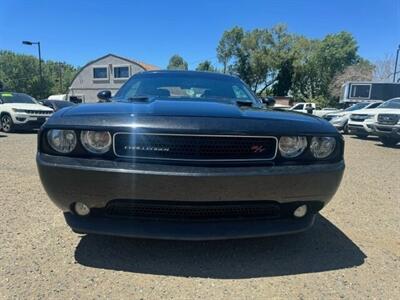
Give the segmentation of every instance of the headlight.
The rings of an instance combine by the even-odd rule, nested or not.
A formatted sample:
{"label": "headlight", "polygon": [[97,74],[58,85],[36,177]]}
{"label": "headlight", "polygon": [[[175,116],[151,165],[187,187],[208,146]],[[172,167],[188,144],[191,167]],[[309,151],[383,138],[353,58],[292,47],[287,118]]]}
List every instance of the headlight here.
{"label": "headlight", "polygon": [[17,113],[24,113],[27,111],[24,109],[20,109],[12,108],[13,111]]}
{"label": "headlight", "polygon": [[373,119],[375,115],[373,114],[368,114],[366,118],[367,119]]}
{"label": "headlight", "polygon": [[111,134],[107,131],[82,131],[81,134],[81,142],[85,149],[92,153],[97,154],[103,154],[110,150],[112,138],[111,140]]}
{"label": "headlight", "polygon": [[332,154],[334,150],[336,145],[336,141],[335,138],[331,137],[313,137],[311,141],[310,148],[311,151],[315,158],[322,159],[326,158],[327,157]]}
{"label": "headlight", "polygon": [[299,156],[304,151],[307,146],[307,140],[305,137],[295,136],[282,136],[279,141],[279,149],[282,156],[288,158],[293,158]]}
{"label": "headlight", "polygon": [[72,152],[75,148],[77,143],[77,138],[75,132],[72,130],[66,130],[52,129],[48,131],[47,136],[48,141],[50,146],[56,151],[64,154]]}

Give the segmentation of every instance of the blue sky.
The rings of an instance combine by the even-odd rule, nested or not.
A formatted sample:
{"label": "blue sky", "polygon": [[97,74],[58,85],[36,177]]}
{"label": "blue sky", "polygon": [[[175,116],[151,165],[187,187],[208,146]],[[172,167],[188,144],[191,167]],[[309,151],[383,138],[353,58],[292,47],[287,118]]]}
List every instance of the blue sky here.
{"label": "blue sky", "polygon": [[0,0],[0,49],[12,50],[21,53],[36,55],[36,48],[22,45],[21,40],[40,40],[44,59],[61,60],[79,66],[107,53],[113,53],[160,66],[165,67],[170,57],[177,52],[189,62],[189,66],[193,68],[202,60],[209,59],[217,64],[215,48],[223,32],[236,25],[248,29],[270,27],[278,23],[287,23],[290,32],[304,35],[311,38],[321,38],[328,34],[345,30],[351,32],[359,43],[359,53],[364,57],[373,61],[395,52],[400,41],[400,0],[333,0],[329,1],[317,0],[260,0],[199,0],[195,1],[183,0],[111,1],[57,0]]}

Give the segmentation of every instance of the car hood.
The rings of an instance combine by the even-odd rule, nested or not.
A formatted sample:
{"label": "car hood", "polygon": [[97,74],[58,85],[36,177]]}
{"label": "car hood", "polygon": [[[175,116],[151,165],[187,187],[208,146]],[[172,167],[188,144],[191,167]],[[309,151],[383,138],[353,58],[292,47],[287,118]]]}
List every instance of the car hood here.
{"label": "car hood", "polygon": [[[127,126],[146,127],[169,129],[179,128],[183,130],[214,130],[242,131],[246,132],[254,130],[274,132],[278,131],[306,133],[315,132],[325,132],[336,133],[336,129],[326,121],[318,117],[301,113],[269,110],[249,107],[240,107],[234,103],[187,100],[155,100],[148,102],[138,103],[114,102],[110,103],[84,104],[63,109],[54,114],[47,124],[51,126],[57,125],[90,126],[98,126],[102,125],[123,127]],[[236,122],[236,120],[243,120],[243,122]]]}
{"label": "car hood", "polygon": [[3,107],[19,109],[31,110],[50,111],[52,112],[53,110],[52,109],[39,104],[21,103],[5,103],[4,102]]}
{"label": "car hood", "polygon": [[276,111],[257,108],[245,107],[240,107],[235,104],[206,101],[156,100],[151,102],[139,103],[131,103],[119,102],[81,105],[75,106],[64,112],[63,116],[86,116],[104,114],[133,114],[137,116],[143,115],[160,116],[193,117],[207,117],[230,118],[273,118],[275,117],[300,120],[317,121],[314,117],[303,114],[284,111]]}

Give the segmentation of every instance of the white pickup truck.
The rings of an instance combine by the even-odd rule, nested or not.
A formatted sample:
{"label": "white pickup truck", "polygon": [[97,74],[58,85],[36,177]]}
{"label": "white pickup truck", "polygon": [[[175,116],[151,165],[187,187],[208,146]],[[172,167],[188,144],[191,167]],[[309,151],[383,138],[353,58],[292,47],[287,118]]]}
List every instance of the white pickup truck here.
{"label": "white pickup truck", "polygon": [[316,103],[306,102],[300,102],[302,103],[298,103],[289,109],[289,110],[298,111],[296,112],[308,113],[321,117],[328,113],[335,111],[337,111],[337,109],[335,108],[326,108],[322,109],[317,106]]}

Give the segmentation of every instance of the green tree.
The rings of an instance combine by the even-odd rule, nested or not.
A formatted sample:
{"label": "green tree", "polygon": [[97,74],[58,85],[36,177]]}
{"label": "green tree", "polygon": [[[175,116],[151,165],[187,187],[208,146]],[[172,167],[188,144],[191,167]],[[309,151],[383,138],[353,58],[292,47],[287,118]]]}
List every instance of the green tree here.
{"label": "green tree", "polygon": [[294,71],[293,68],[293,63],[292,59],[288,59],[283,61],[279,69],[278,76],[277,74],[276,80],[272,87],[272,91],[275,96],[287,96],[292,86],[293,80]]}
{"label": "green tree", "polygon": [[77,71],[77,69],[71,65],[64,63],[49,61],[42,61],[43,82],[40,80],[39,69],[39,61],[35,56],[17,54],[10,51],[0,51],[0,81],[3,85],[3,90],[13,91],[26,93],[33,96],[38,99],[45,98],[52,94],[65,93]]}
{"label": "green tree", "polygon": [[218,59],[223,65],[223,73],[226,73],[228,70],[228,66],[230,61],[233,57],[238,55],[238,49],[245,33],[242,28],[236,26],[230,30],[224,32],[221,38],[217,47],[217,55]]}
{"label": "green tree", "polygon": [[275,82],[279,71],[279,66],[286,60],[290,50],[291,44],[291,36],[287,33],[287,29],[285,25],[277,25],[270,29],[256,29],[245,32],[241,27],[236,27],[224,33],[217,48],[217,55],[219,60],[224,66],[224,70],[239,75],[250,87],[254,92],[261,93]]}
{"label": "green tree", "polygon": [[169,63],[167,67],[168,70],[188,70],[188,64],[180,55],[176,54],[170,58]]}
{"label": "green tree", "polygon": [[196,66],[196,71],[202,71],[215,72],[217,71],[215,67],[212,65],[211,61],[207,60],[204,61],[198,64],[197,68]]}
{"label": "green tree", "polygon": [[344,71],[346,67],[357,63],[359,58],[357,54],[358,46],[353,36],[345,31],[340,33],[328,35],[323,40],[310,40],[304,37],[296,37],[293,49],[294,63],[294,72],[292,90],[295,97],[300,100],[313,101],[316,99],[321,102],[323,98],[324,103],[333,104],[333,98],[331,97],[329,87],[335,75]]}

